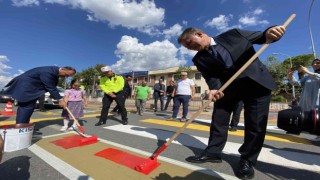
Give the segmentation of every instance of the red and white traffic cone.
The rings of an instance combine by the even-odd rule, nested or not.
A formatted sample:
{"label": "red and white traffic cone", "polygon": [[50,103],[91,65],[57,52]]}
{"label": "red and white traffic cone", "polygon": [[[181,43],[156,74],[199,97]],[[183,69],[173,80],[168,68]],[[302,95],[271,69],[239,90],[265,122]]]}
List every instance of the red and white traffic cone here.
{"label": "red and white traffic cone", "polygon": [[4,115],[13,115],[17,114],[13,111],[12,106],[12,102],[8,101],[8,102],[5,109],[3,110],[1,114]]}

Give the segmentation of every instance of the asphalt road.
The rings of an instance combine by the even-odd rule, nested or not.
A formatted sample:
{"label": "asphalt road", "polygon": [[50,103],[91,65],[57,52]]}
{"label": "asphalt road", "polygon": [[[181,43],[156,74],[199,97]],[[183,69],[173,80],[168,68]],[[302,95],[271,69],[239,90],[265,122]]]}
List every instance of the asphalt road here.
{"label": "asphalt road", "polygon": [[[94,157],[81,165],[74,162],[73,158],[62,156],[68,152],[62,148],[51,152],[42,147],[43,140],[61,135],[73,135],[66,133],[58,132],[64,121],[60,117],[61,109],[51,109],[44,112],[35,111],[31,120],[43,135],[33,135],[31,146],[25,149],[11,152],[6,152],[0,165],[0,179],[44,179],[48,180],[55,179],[139,179],[159,179],[163,180],[170,179],[195,179],[195,177],[203,177],[194,173],[207,174],[201,179],[236,179],[235,174],[239,159],[238,149],[243,141],[243,126],[240,126],[238,131],[229,133],[228,142],[225,147],[223,157],[223,162],[218,164],[211,163],[197,164],[188,163],[184,158],[199,153],[206,146],[210,121],[210,113],[201,116],[201,119],[195,120],[165,151],[161,153],[159,159],[164,163],[156,169],[164,172],[157,174],[153,172],[150,176],[142,175],[116,163],[110,163],[101,167],[98,162],[102,163],[109,160],[100,160],[95,161]],[[132,104],[128,104],[129,116],[129,125],[121,125],[120,117],[111,116],[105,126],[97,127],[93,125],[98,121],[101,108],[101,102],[92,101],[86,109],[84,118],[79,119],[87,134],[99,136],[99,143],[112,146],[126,152],[140,153],[145,159],[177,131],[183,125],[180,121],[172,122],[164,121],[171,114],[162,112],[155,113],[149,109],[142,117],[134,113]],[[315,136],[305,133],[299,136],[286,134],[283,130],[276,129],[273,123],[269,125],[264,147],[259,157],[259,161],[255,167],[255,179],[263,180],[276,179],[320,179],[320,143],[308,141]],[[0,125],[14,124],[15,116],[0,116]],[[94,149],[94,145],[82,146],[74,153],[79,153],[78,157],[88,155],[83,153]],[[103,177],[104,172],[100,169],[113,170]],[[3,110],[6,104],[1,102],[0,109]],[[197,108],[193,108],[190,113],[195,113]],[[272,112],[271,119],[276,113]],[[188,173],[183,171],[188,169]],[[165,169],[167,166],[172,168]]]}

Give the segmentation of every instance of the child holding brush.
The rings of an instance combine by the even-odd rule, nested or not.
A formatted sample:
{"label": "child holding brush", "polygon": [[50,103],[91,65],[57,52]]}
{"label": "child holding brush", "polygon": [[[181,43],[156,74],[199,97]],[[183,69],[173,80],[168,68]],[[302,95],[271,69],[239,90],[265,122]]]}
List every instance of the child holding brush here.
{"label": "child holding brush", "polygon": [[[65,92],[64,101],[67,102],[67,106],[70,111],[74,116],[77,119],[83,116],[83,110],[85,105],[87,105],[87,99],[85,95],[85,91],[84,90],[80,88],[81,84],[79,80],[75,79],[74,78],[71,82],[71,89],[67,89]],[[71,116],[66,109],[64,109],[61,116],[64,118],[64,125],[60,130],[60,131],[73,130],[73,129],[71,126],[68,130],[69,119],[70,121],[70,116]],[[76,127],[75,121],[72,126],[75,127]]]}

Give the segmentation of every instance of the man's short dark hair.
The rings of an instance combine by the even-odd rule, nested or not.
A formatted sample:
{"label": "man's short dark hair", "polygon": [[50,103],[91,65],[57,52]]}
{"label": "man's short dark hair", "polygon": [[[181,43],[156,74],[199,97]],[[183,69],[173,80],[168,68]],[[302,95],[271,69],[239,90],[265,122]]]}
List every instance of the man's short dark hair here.
{"label": "man's short dark hair", "polygon": [[72,67],[68,66],[64,66],[66,67],[62,67],[62,69],[70,70],[71,72],[71,70],[75,72],[73,73],[76,73],[76,69]]}
{"label": "man's short dark hair", "polygon": [[178,42],[180,45],[182,41],[185,37],[186,36],[192,34],[196,32],[200,32],[205,33],[201,30],[196,28],[190,27],[186,29],[182,32],[182,33],[178,38]]}

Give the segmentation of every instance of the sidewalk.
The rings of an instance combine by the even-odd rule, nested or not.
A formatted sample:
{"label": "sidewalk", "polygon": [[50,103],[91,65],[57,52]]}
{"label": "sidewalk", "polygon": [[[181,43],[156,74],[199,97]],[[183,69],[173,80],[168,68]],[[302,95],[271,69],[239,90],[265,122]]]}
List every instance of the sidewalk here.
{"label": "sidewalk", "polygon": [[[274,106],[276,107],[272,106],[271,105],[272,109],[270,108],[268,120],[268,125],[271,126],[276,126],[277,124],[277,119],[278,111],[283,109],[287,107],[285,106]],[[188,117],[190,117],[195,113],[198,111],[201,106],[201,101],[192,101],[194,102],[190,103]],[[208,112],[203,112],[196,118],[199,119],[211,120],[212,113],[212,109],[213,103],[211,103],[208,109]],[[135,101],[132,99],[127,99],[126,102],[126,106],[127,110],[131,111],[135,111],[136,110],[135,105]],[[149,100],[148,102],[147,100],[146,110],[149,111],[153,111],[153,109],[150,109],[150,105],[153,104],[153,100]],[[238,123],[244,123],[244,111],[241,111],[240,122]],[[101,102],[101,98],[99,99],[91,99],[91,101]],[[182,112],[182,106],[179,110],[179,112],[178,116],[181,116]],[[166,113],[169,115],[173,112],[171,111],[167,111],[169,112],[164,112],[162,113]],[[113,103],[112,106],[113,109],[115,103]],[[160,102],[157,103],[160,105]],[[172,106],[173,105],[169,106],[172,107]]]}

